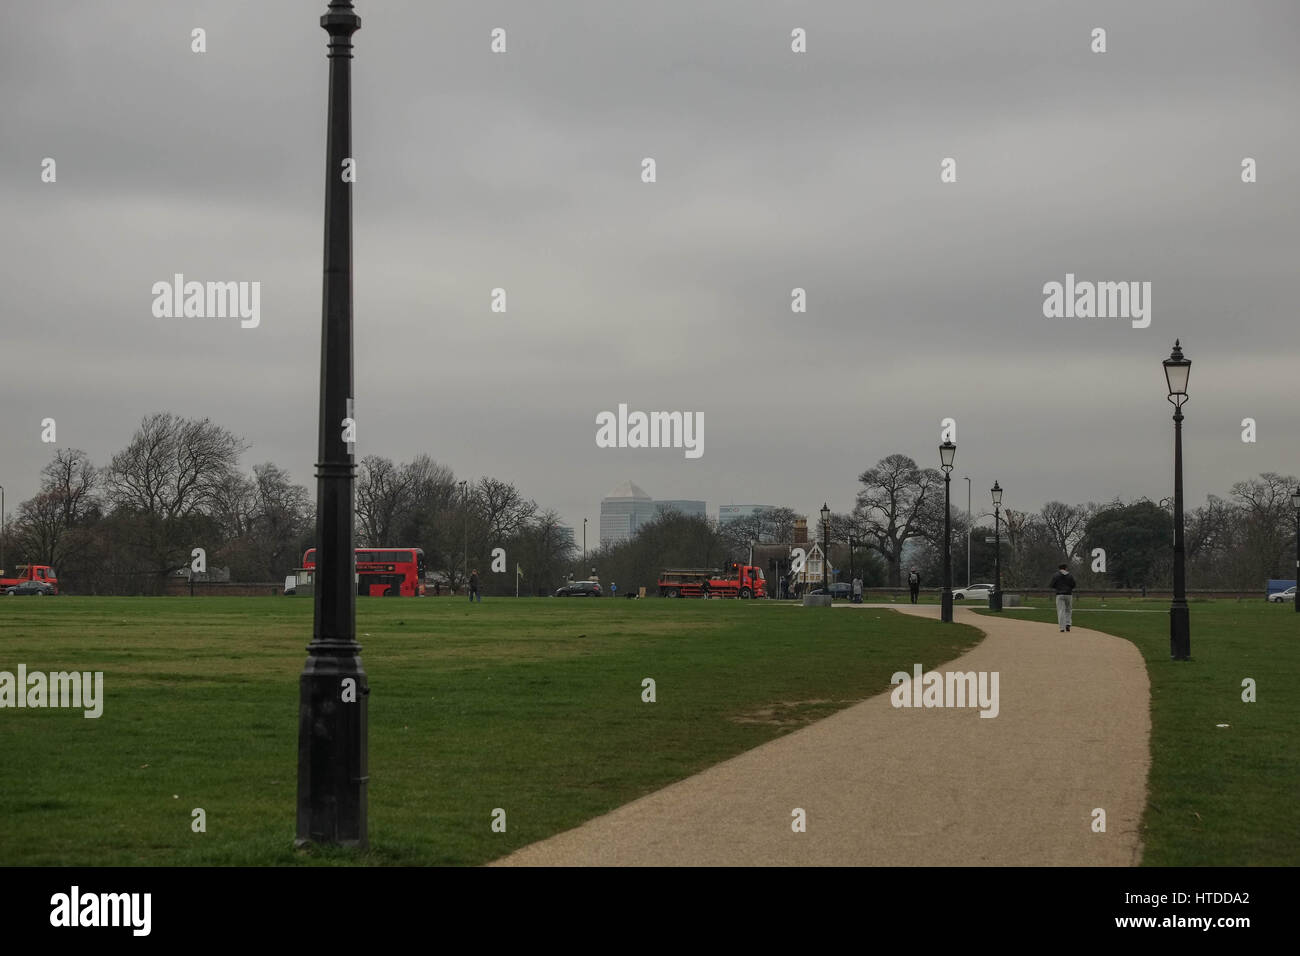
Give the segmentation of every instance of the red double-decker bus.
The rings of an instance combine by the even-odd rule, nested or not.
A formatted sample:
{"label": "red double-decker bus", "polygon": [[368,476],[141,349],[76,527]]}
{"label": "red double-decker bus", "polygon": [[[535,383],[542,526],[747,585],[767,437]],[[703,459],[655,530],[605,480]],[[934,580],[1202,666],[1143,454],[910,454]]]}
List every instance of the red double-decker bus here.
{"label": "red double-decker bus", "polygon": [[[362,596],[424,596],[425,557],[421,548],[358,548],[355,552],[357,580],[357,595]],[[314,570],[316,548],[306,551],[303,562],[303,570]]]}

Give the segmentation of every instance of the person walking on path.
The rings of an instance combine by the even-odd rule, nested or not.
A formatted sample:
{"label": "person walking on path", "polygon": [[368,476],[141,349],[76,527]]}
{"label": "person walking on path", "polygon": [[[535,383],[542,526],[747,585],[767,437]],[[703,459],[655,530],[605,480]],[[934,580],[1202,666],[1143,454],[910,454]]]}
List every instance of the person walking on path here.
{"label": "person walking on path", "polygon": [[908,584],[910,592],[910,599],[912,604],[917,604],[919,594],[920,580],[917,568],[913,567],[908,576]]}
{"label": "person walking on path", "polygon": [[1072,605],[1072,596],[1075,585],[1075,581],[1068,568],[1068,564],[1062,563],[1052,579],[1049,586],[1055,591],[1059,627],[1061,632],[1068,632],[1071,627]]}
{"label": "person walking on path", "polygon": [[617,586],[615,582],[611,582],[611,597],[616,597],[617,593]]}
{"label": "person walking on path", "polygon": [[472,604],[477,599],[481,604],[481,595],[479,592],[479,581],[477,569],[474,569],[469,579],[469,599]]}
{"label": "person walking on path", "polygon": [[855,577],[852,583],[853,603],[862,604],[863,583],[860,577]]}

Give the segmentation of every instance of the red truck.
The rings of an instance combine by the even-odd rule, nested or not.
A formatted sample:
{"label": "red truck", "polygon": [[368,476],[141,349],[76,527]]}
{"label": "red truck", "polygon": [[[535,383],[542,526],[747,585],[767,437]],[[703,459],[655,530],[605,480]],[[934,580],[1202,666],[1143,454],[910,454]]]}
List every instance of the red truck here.
{"label": "red truck", "polygon": [[4,570],[0,569],[0,595],[9,587],[20,585],[28,581],[36,581],[52,586],[54,595],[58,593],[58,581],[56,573],[52,567],[43,565],[19,565],[16,569],[16,576],[7,575]]}
{"label": "red truck", "polygon": [[732,562],[727,569],[669,568],[662,571],[659,578],[658,587],[660,596],[674,598],[683,597],[722,597],[746,599],[767,597],[766,586],[762,568]]}

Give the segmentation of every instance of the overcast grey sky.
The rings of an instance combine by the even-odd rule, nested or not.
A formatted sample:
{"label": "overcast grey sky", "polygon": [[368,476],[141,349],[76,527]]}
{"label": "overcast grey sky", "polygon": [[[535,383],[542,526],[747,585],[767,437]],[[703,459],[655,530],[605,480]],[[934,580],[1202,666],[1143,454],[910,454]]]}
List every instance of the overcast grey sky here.
{"label": "overcast grey sky", "polygon": [[[1300,250],[1300,6],[1292,2],[794,2],[790,0],[360,2],[353,71],[357,453],[405,459],[424,451],[465,477],[503,477],[580,529],[605,492],[629,477],[655,497],[792,506],[850,508],[860,471],[895,451],[937,468],[940,419],[958,420],[956,475],[972,475],[978,511],[996,477],[1011,507],[1171,493],[1172,429],[1160,363],[1178,336],[1193,364],[1186,430],[1187,493],[1192,504],[1260,471],[1300,472],[1295,289]],[[318,385],[326,82],[325,0],[48,2],[6,6],[0,37],[0,275],[5,293],[0,358],[0,476],[11,511],[32,492],[53,448],[40,442],[41,418],[56,418],[58,445],[82,447],[103,465],[146,414],[161,410],[215,419],[251,443],[245,465],[272,459],[313,490]],[[151,286],[180,272],[188,279],[261,282],[261,326],[244,330],[237,319],[154,318]],[[618,408],[703,412],[704,456],[688,460],[680,449],[598,449],[595,416]],[[1043,317],[1044,283],[1078,280],[1152,282],[1152,322]],[[807,289],[808,314],[791,314],[791,288]],[[489,312],[490,290],[505,287],[509,312]],[[489,52],[492,28],[507,30],[507,54]],[[1258,443],[1241,442],[1241,419],[1258,420]],[[1258,161],[1258,183],[1241,183],[1242,158]],[[1090,52],[1092,28],[1107,29],[1107,53]],[[657,160],[657,183],[641,183],[642,158]],[[939,182],[944,157],[957,160],[957,182]],[[793,28],[807,30],[807,53],[790,52]],[[41,182],[42,158],[57,160],[57,183]],[[206,30],[207,53],[190,52],[193,28]]]}

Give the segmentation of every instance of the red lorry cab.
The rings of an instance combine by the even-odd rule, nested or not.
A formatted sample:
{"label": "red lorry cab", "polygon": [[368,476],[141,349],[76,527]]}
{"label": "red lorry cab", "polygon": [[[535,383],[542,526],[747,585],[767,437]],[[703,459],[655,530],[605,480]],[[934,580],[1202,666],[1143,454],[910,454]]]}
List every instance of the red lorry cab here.
{"label": "red lorry cab", "polygon": [[56,595],[58,591],[58,580],[56,572],[52,567],[43,565],[18,565],[13,575],[8,574],[5,570],[0,570],[0,590],[32,580],[46,583],[54,587]]}
{"label": "red lorry cab", "polygon": [[744,599],[767,597],[765,580],[762,568],[733,562],[726,569],[670,568],[662,570],[658,583],[659,595],[666,597],[728,597]]}

